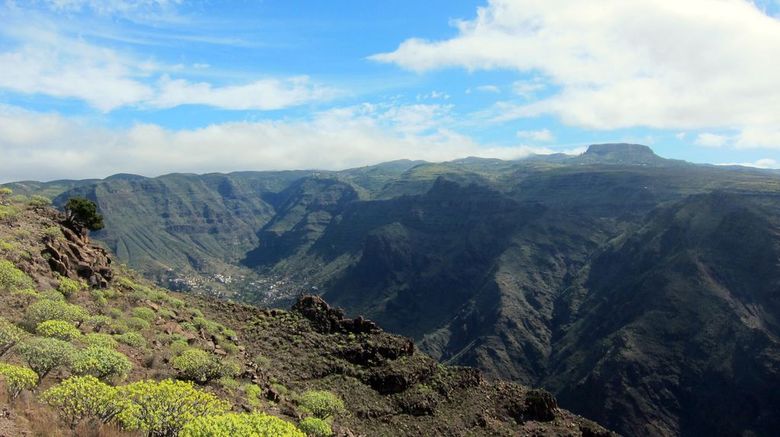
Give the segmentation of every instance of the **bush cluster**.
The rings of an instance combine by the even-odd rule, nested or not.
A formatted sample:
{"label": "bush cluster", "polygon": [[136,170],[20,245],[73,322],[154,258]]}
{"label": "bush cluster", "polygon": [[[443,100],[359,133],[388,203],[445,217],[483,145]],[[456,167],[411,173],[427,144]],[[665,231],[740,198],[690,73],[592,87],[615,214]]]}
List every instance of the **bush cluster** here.
{"label": "bush cluster", "polygon": [[46,337],[69,341],[74,339],[80,337],[81,333],[79,329],[70,322],[62,320],[49,320],[39,323],[36,327],[36,333],[41,336]]}
{"label": "bush cluster", "polygon": [[129,332],[121,334],[115,336],[116,340],[123,344],[133,347],[142,348],[146,346],[146,341],[144,337],[140,334],[136,332]]}
{"label": "bush cluster", "polygon": [[200,349],[188,349],[172,360],[172,365],[178,371],[180,378],[202,383],[225,376],[229,370],[213,355]]}
{"label": "bush cluster", "polygon": [[325,420],[315,417],[308,417],[301,420],[299,424],[300,430],[310,437],[330,437],[334,434],[330,423]]}
{"label": "bush cluster", "polygon": [[25,332],[15,325],[4,318],[0,317],[0,356],[3,356],[7,351],[18,343],[25,336]]}
{"label": "bush cluster", "polygon": [[38,384],[38,375],[32,370],[28,368],[4,363],[0,363],[0,378],[5,384],[8,395],[11,399],[15,399],[20,394],[22,390],[31,390]]}
{"label": "bush cluster", "polygon": [[85,348],[74,353],[71,360],[71,370],[78,375],[90,375],[104,380],[114,378],[123,379],[132,368],[132,364],[126,356],[110,347],[92,345]]}
{"label": "bush cluster", "polygon": [[23,341],[18,345],[20,355],[25,359],[31,369],[37,373],[41,380],[53,369],[59,366],[67,365],[75,350],[74,346],[67,342],[53,338],[38,337],[34,337]]}
{"label": "bush cluster", "polygon": [[326,419],[337,415],[345,411],[345,406],[342,400],[335,394],[329,391],[313,390],[303,393],[299,398],[298,403],[301,410],[305,413],[321,419]]}
{"label": "bush cluster", "polygon": [[81,285],[79,282],[66,277],[60,277],[58,281],[58,285],[57,290],[62,293],[65,297],[69,297],[77,292],[81,289]]}
{"label": "bush cluster", "polygon": [[79,306],[56,300],[42,299],[30,305],[27,309],[24,316],[24,324],[33,330],[40,323],[49,320],[59,320],[79,324],[90,317],[85,309]]}
{"label": "bush cluster", "polygon": [[42,394],[42,400],[55,408],[63,419],[73,428],[82,420],[89,417],[95,418],[104,423],[108,423],[121,413],[127,411],[130,406],[129,401],[123,399],[116,388],[102,382],[92,376],[84,376],[82,377],[71,377],[52,387]]}
{"label": "bush cluster", "polygon": [[0,261],[0,290],[13,291],[30,288],[33,288],[34,284],[32,280],[29,276],[19,269],[10,261],[4,259]]}
{"label": "bush cluster", "polygon": [[202,417],[194,420],[183,427],[179,435],[181,437],[224,437],[245,436],[268,437],[305,437],[305,435],[292,424],[276,417],[260,413],[244,414],[230,413],[222,415]]}

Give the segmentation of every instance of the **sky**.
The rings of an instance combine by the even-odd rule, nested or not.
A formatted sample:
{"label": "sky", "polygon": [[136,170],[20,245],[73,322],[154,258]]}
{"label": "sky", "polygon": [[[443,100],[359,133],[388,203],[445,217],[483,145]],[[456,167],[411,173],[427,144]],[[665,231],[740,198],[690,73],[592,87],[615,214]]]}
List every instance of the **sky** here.
{"label": "sky", "polygon": [[194,173],[289,169],[342,169],[404,158],[440,161],[472,156],[518,159],[536,153],[582,153],[589,143],[628,142],[650,145],[660,156],[697,162],[780,169],[780,0],[481,0],[388,0],[381,2],[348,0],[0,0],[0,181],[80,179],[127,173],[155,176],[175,172]]}

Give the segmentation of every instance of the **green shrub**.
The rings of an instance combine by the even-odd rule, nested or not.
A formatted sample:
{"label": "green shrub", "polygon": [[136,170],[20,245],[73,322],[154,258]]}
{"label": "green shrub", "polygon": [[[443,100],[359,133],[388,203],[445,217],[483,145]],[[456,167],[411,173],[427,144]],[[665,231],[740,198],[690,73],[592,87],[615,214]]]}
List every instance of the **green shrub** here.
{"label": "green shrub", "polygon": [[171,342],[168,348],[174,356],[179,355],[190,348],[189,344],[184,340],[176,340]]}
{"label": "green shrub", "polygon": [[49,289],[39,293],[39,298],[42,300],[65,301],[65,297],[62,293],[57,290]]}
{"label": "green shrub", "polygon": [[276,417],[260,413],[242,414],[230,413],[217,416],[209,416],[196,419],[185,426],[180,433],[180,437],[225,437],[242,436],[265,437],[306,437],[292,424]]}
{"label": "green shrub", "polygon": [[158,381],[149,380],[133,383],[119,388],[120,395],[134,404],[122,418],[125,427],[131,429],[139,429],[152,436],[175,436],[188,423],[200,417],[217,415],[225,413],[230,410],[230,404],[209,393],[197,389],[189,382],[169,380]]}
{"label": "green shrub", "polygon": [[69,322],[61,320],[48,320],[38,324],[36,328],[36,333],[41,336],[46,337],[69,341],[82,335],[78,328]]}
{"label": "green shrub", "polygon": [[144,337],[140,334],[135,332],[126,332],[128,333],[120,334],[115,336],[116,340],[123,344],[133,347],[138,348],[142,348],[146,346],[146,341]]}
{"label": "green shrub", "polygon": [[171,362],[173,366],[178,372],[180,378],[202,383],[218,378],[223,375],[220,363],[215,356],[200,349],[190,349],[185,351],[180,355],[174,358]]}
{"label": "green shrub", "polygon": [[29,288],[33,288],[34,284],[31,278],[25,273],[19,269],[11,262],[3,259],[4,260],[0,260],[0,290],[14,291]]}
{"label": "green shrub", "polygon": [[244,393],[247,401],[249,405],[256,408],[260,406],[262,402],[260,398],[262,393],[261,387],[255,384],[248,384],[241,387]]}
{"label": "green shrub", "polygon": [[149,308],[145,307],[136,307],[132,309],[131,314],[135,317],[142,319],[148,322],[152,322],[156,319],[156,315],[155,311]]}
{"label": "green shrub", "polygon": [[95,330],[93,331],[99,332],[104,329],[110,326],[113,322],[111,318],[107,316],[101,315],[90,316],[85,322]]}
{"label": "green shrub", "polygon": [[315,417],[307,417],[300,421],[299,426],[300,430],[304,432],[309,437],[329,437],[334,435],[330,423],[322,419]]}
{"label": "green shrub", "polygon": [[24,338],[25,332],[12,323],[0,316],[0,356],[2,356],[11,348]]}
{"label": "green shrub", "polygon": [[17,207],[9,205],[9,206],[4,205],[0,205],[0,219],[5,219],[14,217],[20,213],[20,211]]}
{"label": "green shrub", "polygon": [[27,308],[24,317],[24,324],[32,330],[40,323],[49,320],[61,320],[79,324],[90,317],[86,310],[79,306],[60,301],[44,299],[32,304]]}
{"label": "green shrub", "polygon": [[132,365],[126,356],[110,347],[100,346],[88,346],[87,348],[80,350],[73,354],[71,362],[71,370],[78,375],[90,375],[104,380],[114,378],[123,379],[132,368]]}
{"label": "green shrub", "polygon": [[44,229],[43,234],[43,235],[52,239],[57,239],[64,238],[64,234],[59,226],[52,226]]}
{"label": "green shrub", "polygon": [[11,242],[7,242],[3,240],[0,240],[0,251],[6,251],[8,252],[13,251],[17,248],[15,244]]}
{"label": "green shrub", "polygon": [[4,200],[11,196],[13,194],[13,190],[7,187],[0,187],[0,200]]}
{"label": "green shrub", "polygon": [[130,408],[130,403],[121,397],[117,389],[102,382],[93,376],[71,377],[52,387],[42,394],[41,399],[56,409],[61,417],[73,428],[86,417],[93,417],[104,423],[108,423],[118,415]]}
{"label": "green shrub", "polygon": [[41,380],[53,369],[59,366],[68,364],[71,357],[76,349],[70,343],[52,338],[34,337],[24,340],[19,343],[19,353],[26,361],[31,369],[35,371]]}
{"label": "green shrub", "polygon": [[0,363],[0,378],[5,384],[8,395],[11,399],[15,399],[20,394],[22,390],[31,390],[38,384],[38,375],[31,369],[24,367],[12,365],[5,363]]}
{"label": "green shrub", "polygon": [[134,317],[129,317],[125,322],[128,328],[134,331],[140,331],[150,328],[150,323],[142,318]]}
{"label": "green shrub", "polygon": [[33,207],[45,207],[51,205],[51,201],[49,198],[39,195],[32,195],[29,200],[29,205]]}
{"label": "green shrub", "polygon": [[57,290],[61,292],[64,296],[69,297],[77,292],[81,289],[81,285],[79,282],[66,277],[60,277],[58,281],[58,285]]}
{"label": "green shrub", "polygon": [[123,316],[123,312],[118,308],[111,308],[108,313],[109,316],[114,319],[118,319],[122,317]]}
{"label": "green shrub", "polygon": [[238,389],[240,385],[238,381],[232,377],[228,376],[223,376],[218,379],[219,385],[224,389],[230,392],[234,392]]}
{"label": "green shrub", "polygon": [[81,337],[81,342],[88,346],[98,346],[110,348],[114,348],[118,345],[118,341],[108,334],[102,333],[88,333]]}
{"label": "green shrub", "polygon": [[312,415],[319,418],[324,419],[334,416],[343,412],[345,408],[343,401],[334,393],[327,391],[312,390],[306,392],[301,395],[298,402],[302,412]]}
{"label": "green shrub", "polygon": [[12,295],[22,297],[26,299],[30,302],[39,298],[41,298],[41,294],[33,288],[27,288],[19,290],[12,292]]}

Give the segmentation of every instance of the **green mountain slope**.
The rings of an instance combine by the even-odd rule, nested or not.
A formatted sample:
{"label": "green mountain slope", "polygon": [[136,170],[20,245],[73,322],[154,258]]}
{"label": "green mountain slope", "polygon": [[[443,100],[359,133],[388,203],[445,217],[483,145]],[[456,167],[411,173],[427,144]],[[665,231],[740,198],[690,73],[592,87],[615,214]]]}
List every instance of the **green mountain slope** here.
{"label": "green mountain slope", "polygon": [[[247,278],[209,289],[252,303],[291,304],[301,292],[319,292],[351,314],[368,316],[392,332],[411,336],[420,348],[442,362],[476,366],[491,376],[547,387],[561,397],[563,405],[593,417],[628,435],[699,435],[716,431],[770,435],[778,399],[762,387],[780,386],[774,359],[778,353],[774,327],[778,318],[775,244],[780,174],[747,168],[698,165],[663,159],[643,145],[593,145],[582,156],[539,156],[515,162],[473,158],[444,163],[402,161],[340,172],[254,173],[223,175],[175,175],[152,179],[102,181],[65,193],[62,198],[84,191],[98,201],[116,237],[101,236],[126,261],[167,280],[165,273],[207,279],[220,272]],[[112,204],[111,192],[129,184],[127,200]],[[237,187],[231,199],[215,188],[225,179]],[[723,413],[723,422],[707,418],[709,410]],[[134,250],[123,251],[117,241],[128,241]]]}

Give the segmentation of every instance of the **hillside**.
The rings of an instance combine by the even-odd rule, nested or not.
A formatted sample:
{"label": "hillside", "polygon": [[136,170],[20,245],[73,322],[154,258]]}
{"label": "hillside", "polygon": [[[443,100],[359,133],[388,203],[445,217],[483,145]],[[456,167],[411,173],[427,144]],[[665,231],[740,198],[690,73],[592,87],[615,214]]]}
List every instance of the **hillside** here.
{"label": "hillside", "polygon": [[[558,407],[550,393],[507,382],[489,382],[478,370],[441,365],[417,349],[410,339],[386,333],[364,318],[349,319],[316,296],[301,298],[291,311],[259,308],[175,293],[154,286],[111,260],[114,256],[60,223],[61,216],[38,199],[2,195],[0,213],[0,387],[4,385],[0,435],[62,436],[175,435],[238,435],[235,426],[246,421],[259,429],[276,429],[264,435],[303,435],[296,427],[311,435],[355,436],[408,435],[611,435],[605,429]],[[166,380],[195,381],[195,386]],[[179,408],[169,417],[161,412]],[[213,433],[219,423],[223,433]],[[99,377],[91,380],[80,375]]]}
{"label": "hillside", "polygon": [[[775,327],[778,319],[776,261],[780,174],[752,169],[701,165],[664,159],[645,146],[622,144],[593,145],[581,156],[538,156],[518,161],[471,158],[443,163],[401,161],[339,172],[286,173],[286,180],[267,173],[139,178],[126,202],[116,202],[108,193],[125,183],[111,179],[63,192],[58,201],[83,192],[96,201],[113,228],[95,236],[115,247],[108,233],[127,241],[156,241],[154,234],[173,240],[158,252],[148,243],[131,252],[118,251],[119,260],[144,269],[148,256],[155,256],[174,273],[187,272],[197,278],[212,278],[216,272],[234,272],[233,283],[190,287],[194,292],[224,296],[255,304],[292,305],[300,292],[316,292],[351,315],[364,314],[391,332],[412,337],[418,347],[443,363],[478,367],[492,378],[502,378],[551,390],[564,406],[628,435],[703,435],[719,429],[729,434],[771,435],[779,402],[773,391],[761,389],[780,385],[775,359],[779,350]],[[261,189],[236,191],[233,204],[205,182],[222,178],[247,187],[249,180],[271,180]],[[168,199],[210,198],[209,202],[167,213],[158,209]],[[210,233],[168,224],[202,222],[218,213],[240,221],[217,220]],[[162,194],[154,186],[171,184],[171,178],[186,178],[188,189]],[[255,213],[242,215],[240,205],[259,205]],[[193,262],[186,254],[201,254],[204,263]],[[713,420],[710,411],[720,412],[724,421]]]}

